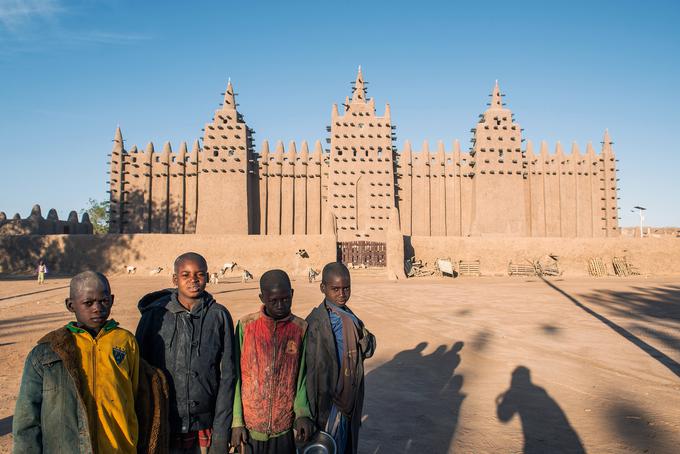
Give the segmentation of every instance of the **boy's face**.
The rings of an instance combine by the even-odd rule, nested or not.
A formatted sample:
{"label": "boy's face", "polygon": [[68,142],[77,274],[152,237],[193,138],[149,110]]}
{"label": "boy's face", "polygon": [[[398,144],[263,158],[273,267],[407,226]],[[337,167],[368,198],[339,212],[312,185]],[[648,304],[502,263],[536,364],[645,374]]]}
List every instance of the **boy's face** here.
{"label": "boy's face", "polygon": [[101,282],[92,281],[86,283],[77,291],[73,297],[67,298],[66,303],[67,309],[75,314],[77,322],[82,326],[93,331],[98,332],[108,319],[114,300],[114,295],[110,294],[110,290]]}
{"label": "boy's face", "polygon": [[337,274],[331,274],[326,281],[321,283],[320,288],[326,299],[333,304],[340,306],[344,306],[350,298],[351,292],[351,284],[349,275]]}
{"label": "boy's face", "polygon": [[204,291],[206,287],[208,275],[207,264],[202,261],[198,261],[190,259],[186,259],[179,263],[177,271],[173,275],[173,283],[178,289],[180,296],[191,299],[198,299]]}
{"label": "boy's face", "polygon": [[276,320],[282,319],[290,315],[293,295],[293,289],[287,286],[282,286],[264,290],[259,296],[261,301],[264,305],[266,314]]}

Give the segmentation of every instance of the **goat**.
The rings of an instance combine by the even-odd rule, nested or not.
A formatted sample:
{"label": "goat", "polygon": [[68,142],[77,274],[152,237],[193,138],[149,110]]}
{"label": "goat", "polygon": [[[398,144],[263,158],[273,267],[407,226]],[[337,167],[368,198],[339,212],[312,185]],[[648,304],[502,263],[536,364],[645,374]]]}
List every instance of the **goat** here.
{"label": "goat", "polygon": [[224,275],[227,271],[231,272],[237,267],[237,263],[235,262],[228,262],[223,264],[223,265],[220,269],[220,275]]}

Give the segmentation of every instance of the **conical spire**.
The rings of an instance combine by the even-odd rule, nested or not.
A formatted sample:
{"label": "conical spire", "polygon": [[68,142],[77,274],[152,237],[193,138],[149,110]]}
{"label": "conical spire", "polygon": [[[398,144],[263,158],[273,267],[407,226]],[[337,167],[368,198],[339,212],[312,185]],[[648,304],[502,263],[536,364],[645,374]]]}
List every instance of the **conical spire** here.
{"label": "conical spire", "polygon": [[365,102],[365,86],[361,68],[361,66],[359,65],[356,79],[354,89],[355,87],[352,97],[352,103],[359,102]]}
{"label": "conical spire", "polygon": [[609,134],[608,129],[605,129],[604,136],[603,135],[602,150],[604,152],[611,152],[612,150],[612,146],[613,142],[612,142]]}
{"label": "conical spire", "polygon": [[303,162],[307,162],[309,158],[309,150],[308,143],[305,139],[301,144],[301,150],[300,157]]}
{"label": "conical spire", "polygon": [[564,155],[563,149],[562,145],[560,141],[557,141],[556,145],[555,154],[556,156],[563,157]]}
{"label": "conical spire", "polygon": [[224,101],[223,108],[229,108],[234,109],[236,108],[236,104],[235,99],[233,88],[231,81],[229,77],[227,88],[224,95]]}
{"label": "conical spire", "polygon": [[117,126],[114,137],[113,142],[114,142],[113,146],[113,150],[114,152],[118,151],[123,150],[124,146],[124,144],[121,130],[120,126]]}
{"label": "conical spire", "polygon": [[441,160],[443,161],[445,154],[445,146],[443,141],[441,140],[440,139],[437,143],[437,157],[442,159]]}
{"label": "conical spire", "polygon": [[496,80],[495,85],[492,92],[492,98],[490,108],[493,109],[502,109],[502,99],[499,87],[498,80]]}
{"label": "conical spire", "polygon": [[454,142],[453,151],[454,149],[454,154],[460,154],[461,152],[461,148],[460,143],[458,139],[457,138]]}
{"label": "conical spire", "polygon": [[269,149],[269,144],[268,140],[264,140],[261,147],[261,153],[260,153],[263,162],[267,162],[269,157],[270,152]]}
{"label": "conical spire", "polygon": [[192,155],[198,153],[200,149],[200,144],[198,139],[196,139],[193,144],[192,151]]}
{"label": "conical spire", "polygon": [[323,148],[321,143],[322,142],[318,140],[316,141],[315,141],[313,158],[315,162],[321,162],[321,161],[323,157]]}
{"label": "conical spire", "polygon": [[42,218],[41,209],[40,205],[39,204],[35,204],[32,209],[30,214],[29,217],[34,218]]}
{"label": "conical spire", "polygon": [[283,141],[279,140],[276,145],[275,152],[275,157],[277,162],[281,162],[285,151],[284,148]]}
{"label": "conical spire", "polygon": [[297,152],[296,145],[295,141],[291,140],[289,143],[287,152],[286,156],[287,158],[290,162],[294,162],[297,156]]}
{"label": "conical spire", "polygon": [[593,157],[595,156],[595,152],[593,147],[592,142],[588,142],[586,148],[586,155],[587,155],[592,158]]}

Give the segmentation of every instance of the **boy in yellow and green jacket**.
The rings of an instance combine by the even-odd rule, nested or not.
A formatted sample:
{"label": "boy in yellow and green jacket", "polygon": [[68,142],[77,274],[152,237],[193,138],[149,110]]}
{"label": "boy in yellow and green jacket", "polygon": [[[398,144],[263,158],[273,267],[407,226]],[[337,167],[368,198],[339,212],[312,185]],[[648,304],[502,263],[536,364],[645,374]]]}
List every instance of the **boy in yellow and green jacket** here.
{"label": "boy in yellow and green jacket", "polygon": [[[14,452],[107,453],[113,452],[127,454],[137,453],[139,434],[136,408],[140,373],[140,359],[136,340],[130,332],[119,327],[117,322],[108,319],[113,301],[108,280],[101,273],[85,272],[73,278],[70,284],[70,294],[66,302],[67,309],[75,314],[76,321],[48,334],[41,339],[27,357],[13,421]],[[158,420],[143,426],[151,428],[155,438],[162,434],[162,416],[158,411],[149,416]],[[144,452],[163,452],[162,441],[144,439]],[[155,372],[143,369],[145,380],[152,376]],[[157,375],[153,380],[159,383]]]}

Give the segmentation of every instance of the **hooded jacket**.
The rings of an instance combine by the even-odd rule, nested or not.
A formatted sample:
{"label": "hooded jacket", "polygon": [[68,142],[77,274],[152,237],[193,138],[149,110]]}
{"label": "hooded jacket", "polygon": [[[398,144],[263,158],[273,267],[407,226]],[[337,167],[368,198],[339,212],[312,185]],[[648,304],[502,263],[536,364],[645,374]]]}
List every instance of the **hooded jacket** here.
{"label": "hooded jacket", "polygon": [[[332,329],[328,309],[325,301],[313,309],[306,319],[308,324],[306,344],[307,394],[310,409],[317,427],[324,428],[330,414],[339,374],[339,368],[335,339]],[[358,434],[361,423],[364,395],[364,373],[363,360],[372,356],[376,347],[375,337],[367,331],[362,322],[357,318],[359,325],[360,337],[357,348],[361,355],[356,374],[360,379],[355,402],[350,418],[351,452],[355,454],[358,452]],[[350,312],[349,307],[344,308]]]}
{"label": "hooded jacket", "polygon": [[140,300],[138,307],[142,315],[136,334],[142,358],[165,372],[170,387],[169,418],[171,433],[186,433],[209,428],[213,428],[213,446],[226,446],[229,440],[232,421],[233,399],[235,382],[233,322],[230,314],[225,307],[217,303],[209,293],[204,292],[201,301],[189,311],[178,302],[177,289],[167,289],[148,294]]}
{"label": "hooded jacket", "polygon": [[[93,415],[89,414],[83,389],[86,378],[83,374],[79,349],[74,334],[65,326],[44,336],[27,356],[14,415],[13,426],[14,453],[93,453],[98,443],[90,428]],[[136,416],[134,431],[139,427],[136,452],[160,454],[167,453],[168,439],[165,429],[167,392],[167,385],[161,372],[140,359],[139,363],[138,384],[134,405]]]}

